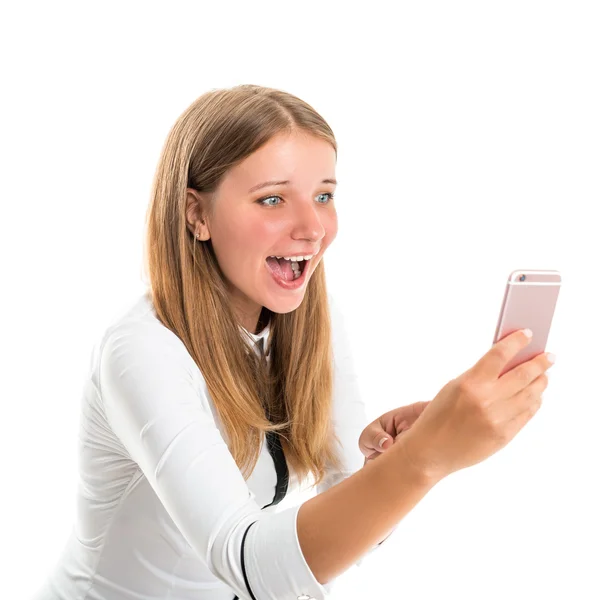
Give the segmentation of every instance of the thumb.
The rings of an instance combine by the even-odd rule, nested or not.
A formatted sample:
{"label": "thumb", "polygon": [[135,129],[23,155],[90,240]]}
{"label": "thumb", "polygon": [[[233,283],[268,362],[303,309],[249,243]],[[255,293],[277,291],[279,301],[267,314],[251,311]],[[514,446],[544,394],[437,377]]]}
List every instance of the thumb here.
{"label": "thumb", "polygon": [[373,442],[373,446],[377,451],[382,452],[390,447],[393,443],[391,437],[384,431],[380,431],[382,432],[377,433]]}
{"label": "thumb", "polygon": [[385,429],[376,421],[367,426],[360,435],[359,440],[359,448],[363,455],[369,460],[378,456],[392,446],[394,441],[391,435],[387,433]]}

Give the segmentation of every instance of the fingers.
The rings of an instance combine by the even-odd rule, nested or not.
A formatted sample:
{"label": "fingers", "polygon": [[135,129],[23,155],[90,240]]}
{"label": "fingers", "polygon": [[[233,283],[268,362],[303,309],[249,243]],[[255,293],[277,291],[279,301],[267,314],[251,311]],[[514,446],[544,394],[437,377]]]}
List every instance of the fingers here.
{"label": "fingers", "polygon": [[413,422],[420,416],[427,406],[432,401],[418,401],[420,402],[412,403],[411,408],[412,412],[410,416]]}
{"label": "fingers", "polygon": [[516,411],[516,415],[507,422],[506,433],[508,439],[512,439],[540,409],[542,402],[542,393],[547,388],[548,382],[547,374],[543,373],[534,380],[531,384],[521,391],[514,397],[509,400]]}
{"label": "fingers", "polygon": [[379,452],[383,452],[393,445],[398,438],[405,430],[411,428],[407,420],[403,420],[395,429],[395,432],[390,436],[387,437],[386,440],[394,440],[390,443],[387,442],[382,446],[375,449]]}
{"label": "fingers", "polygon": [[515,367],[500,377],[496,385],[496,391],[499,397],[509,398],[517,394],[528,387],[551,367],[553,363],[548,358],[548,353],[543,353],[530,360]]}
{"label": "fingers", "polygon": [[517,330],[501,339],[485,354],[480,358],[470,370],[473,379],[483,381],[496,380],[508,362],[530,343],[531,338],[526,336],[524,330]]}

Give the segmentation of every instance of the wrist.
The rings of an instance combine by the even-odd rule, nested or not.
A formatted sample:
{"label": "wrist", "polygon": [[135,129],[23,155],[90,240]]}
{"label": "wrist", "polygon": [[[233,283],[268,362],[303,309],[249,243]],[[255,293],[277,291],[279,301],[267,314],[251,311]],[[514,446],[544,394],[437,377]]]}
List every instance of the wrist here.
{"label": "wrist", "polygon": [[402,464],[404,470],[408,473],[410,477],[426,486],[433,486],[441,480],[447,475],[439,466],[427,458],[426,454],[422,451],[416,439],[407,431],[398,439],[390,450],[395,449],[398,459]]}

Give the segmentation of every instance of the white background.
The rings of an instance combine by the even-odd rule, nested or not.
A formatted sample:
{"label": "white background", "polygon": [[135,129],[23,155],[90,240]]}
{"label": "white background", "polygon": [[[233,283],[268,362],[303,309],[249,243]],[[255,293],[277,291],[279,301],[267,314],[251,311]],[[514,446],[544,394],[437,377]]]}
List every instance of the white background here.
{"label": "white background", "polygon": [[2,68],[0,126],[2,189],[0,216],[1,297],[2,509],[3,598],[26,598],[48,573],[69,532],[74,514],[78,406],[92,346],[108,322],[142,292],[143,221],[158,155],[172,123],[193,100],[210,89],[250,82],[287,90],[312,104],[331,124],[339,143],[337,204],[341,231],[325,258],[328,281],[346,313],[370,420],[394,407],[434,397],[442,386],[471,366],[490,347],[507,276],[514,269],[559,269],[564,277],[547,349],[558,354],[541,410],[507,447],[486,461],[441,481],[406,518],[382,548],[338,579],[334,598],[461,599],[600,598],[598,578],[600,417],[598,383],[599,291],[600,21],[596,2],[517,2],[259,2],[234,4],[197,2],[5,3],[0,14]]}

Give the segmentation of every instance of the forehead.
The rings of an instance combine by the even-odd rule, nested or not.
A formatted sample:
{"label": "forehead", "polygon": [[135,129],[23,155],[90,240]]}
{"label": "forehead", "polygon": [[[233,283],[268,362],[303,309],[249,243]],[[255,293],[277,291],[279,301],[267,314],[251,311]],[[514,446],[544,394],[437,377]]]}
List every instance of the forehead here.
{"label": "forehead", "polygon": [[237,165],[230,169],[223,181],[224,184],[246,185],[246,190],[258,183],[268,180],[290,180],[293,186],[314,186],[316,182],[326,178],[334,178],[336,159],[335,151],[330,143],[320,138],[303,133],[287,133],[276,135],[260,148]]}

